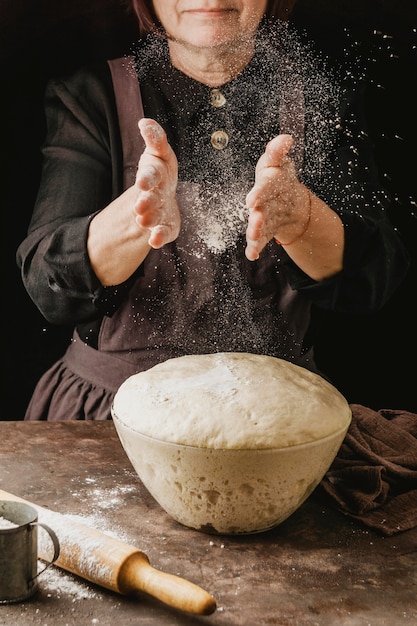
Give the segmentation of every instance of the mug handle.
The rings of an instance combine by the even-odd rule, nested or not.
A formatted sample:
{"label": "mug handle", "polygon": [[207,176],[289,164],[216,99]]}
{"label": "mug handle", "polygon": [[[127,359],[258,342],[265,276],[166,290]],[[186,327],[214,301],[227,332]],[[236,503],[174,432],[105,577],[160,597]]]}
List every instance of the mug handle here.
{"label": "mug handle", "polygon": [[51,565],[55,563],[58,558],[60,554],[60,544],[57,536],[53,530],[47,525],[41,522],[34,522],[30,525],[35,525],[40,526],[46,531],[51,539],[54,548],[54,552],[53,559],[49,562],[46,565],[43,569],[34,576],[33,580],[37,578],[41,574]]}

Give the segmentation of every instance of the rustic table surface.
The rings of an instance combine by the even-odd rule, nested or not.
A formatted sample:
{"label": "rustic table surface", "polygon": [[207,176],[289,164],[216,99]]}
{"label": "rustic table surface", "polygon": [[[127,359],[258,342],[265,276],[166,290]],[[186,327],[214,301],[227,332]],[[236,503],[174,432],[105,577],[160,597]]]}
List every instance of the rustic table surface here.
{"label": "rustic table surface", "polygon": [[39,591],[30,600],[16,604],[0,605],[0,624],[24,626],[145,625],[177,625],[250,626],[275,625],[308,626],[360,625],[379,626],[417,625],[417,528],[388,539],[347,518],[324,502],[317,491],[285,522],[273,530],[257,535],[232,537],[209,535],[180,526],[164,512],[142,485],[124,453],[112,422],[74,422],[36,423],[12,421],[0,423],[0,489],[65,515],[77,522],[92,526],[145,552],[154,567],[194,582],[215,597],[218,609],[210,616],[194,616],[172,608],[150,597],[136,595],[127,597],[87,582],[55,566],[50,567],[39,579]]}

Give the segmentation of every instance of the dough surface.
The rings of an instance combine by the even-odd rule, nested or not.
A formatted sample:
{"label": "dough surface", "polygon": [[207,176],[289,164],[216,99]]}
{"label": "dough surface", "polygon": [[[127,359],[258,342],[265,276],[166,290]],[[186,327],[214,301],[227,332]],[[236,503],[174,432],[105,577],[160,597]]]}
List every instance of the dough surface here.
{"label": "dough surface", "polygon": [[302,444],[321,439],[347,427],[352,416],[348,402],[336,388],[320,376],[292,363],[273,357],[243,353],[216,353],[203,355],[192,355],[171,359],[130,377],[121,385],[114,398],[113,415],[131,429],[153,438],[185,445],[222,449],[282,448]]}

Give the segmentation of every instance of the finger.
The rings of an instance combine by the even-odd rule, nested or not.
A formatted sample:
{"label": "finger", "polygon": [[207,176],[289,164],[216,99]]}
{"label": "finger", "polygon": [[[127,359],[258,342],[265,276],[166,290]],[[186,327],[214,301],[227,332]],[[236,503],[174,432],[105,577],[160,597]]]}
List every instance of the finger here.
{"label": "finger", "polygon": [[245,254],[249,261],[253,261],[257,260],[261,249],[262,229],[264,222],[262,214],[256,210],[250,210],[248,222],[246,230],[246,244]]}
{"label": "finger", "polygon": [[264,218],[262,212],[255,210],[250,210],[246,232],[247,239],[255,241],[259,239],[262,235],[263,228],[264,224]]}
{"label": "finger", "polygon": [[155,249],[159,249],[169,241],[170,230],[167,226],[163,225],[157,225],[151,229],[150,236],[148,242],[151,247]]}
{"label": "finger", "polygon": [[265,151],[264,167],[280,167],[290,160],[288,154],[293,144],[293,138],[289,135],[279,135],[271,140],[267,145]]}
{"label": "finger", "polygon": [[265,247],[268,241],[265,237],[261,237],[261,238],[257,240],[253,240],[247,237],[246,244],[245,255],[248,260],[253,261],[258,260],[262,251]]}
{"label": "finger", "polygon": [[138,126],[145,143],[145,152],[161,158],[166,158],[168,147],[167,135],[163,129],[156,121],[149,118],[143,118],[138,122]]}
{"label": "finger", "polygon": [[139,188],[144,191],[148,191],[153,189],[158,186],[161,181],[161,177],[160,173],[157,168],[156,168],[151,165],[144,165],[138,169],[136,182]]}
{"label": "finger", "polygon": [[258,246],[256,243],[248,241],[246,246],[245,253],[246,258],[250,261],[255,261],[259,259],[259,255]]}
{"label": "finger", "polygon": [[138,202],[134,208],[135,214],[135,220],[137,224],[143,228],[151,228],[157,225],[159,220],[159,213],[153,209],[151,204],[148,198],[143,198],[141,202]]}
{"label": "finger", "polygon": [[137,223],[143,227],[151,227],[157,225],[161,217],[162,205],[161,196],[157,189],[152,188],[148,190],[141,189],[133,205],[133,210],[136,216]]}
{"label": "finger", "polygon": [[246,205],[252,212],[259,205],[260,201],[260,194],[258,190],[258,187],[255,183],[255,185],[247,195],[246,198]]}
{"label": "finger", "polygon": [[256,181],[253,187],[248,193],[246,197],[246,205],[253,214],[253,220],[256,217],[260,219],[258,214],[255,217],[255,211],[264,214],[262,207],[265,208],[265,204],[272,198],[277,198],[279,191],[279,185],[281,181],[277,179],[275,174],[264,168],[263,172],[258,174]]}

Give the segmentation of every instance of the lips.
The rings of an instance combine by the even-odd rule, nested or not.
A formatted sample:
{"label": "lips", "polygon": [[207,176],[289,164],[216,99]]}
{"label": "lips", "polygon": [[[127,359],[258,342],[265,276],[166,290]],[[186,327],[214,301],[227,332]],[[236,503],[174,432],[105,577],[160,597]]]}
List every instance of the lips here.
{"label": "lips", "polygon": [[208,9],[206,10],[192,10],[185,12],[187,13],[195,15],[208,16],[224,15],[233,12],[233,9]]}
{"label": "lips", "polygon": [[184,12],[189,14],[205,16],[213,17],[217,15],[221,16],[235,11],[236,9],[230,7],[220,6],[206,7],[202,6],[202,7],[185,10]]}

